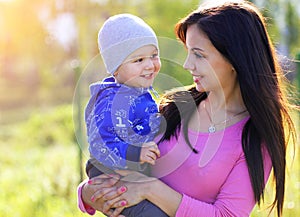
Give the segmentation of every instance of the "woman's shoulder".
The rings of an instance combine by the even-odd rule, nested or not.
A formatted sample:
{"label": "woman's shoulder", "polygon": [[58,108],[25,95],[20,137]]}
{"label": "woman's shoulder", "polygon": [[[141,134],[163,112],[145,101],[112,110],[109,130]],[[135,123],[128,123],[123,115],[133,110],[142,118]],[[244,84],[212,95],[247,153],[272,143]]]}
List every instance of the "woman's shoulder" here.
{"label": "woman's shoulder", "polygon": [[238,134],[238,136],[241,136],[241,134],[245,125],[248,121],[249,119],[250,121],[250,116],[246,115],[248,116],[243,117],[239,120],[231,125],[225,128],[225,132],[233,134]]}
{"label": "woman's shoulder", "polygon": [[226,136],[226,138],[224,141],[225,143],[229,143],[230,146],[237,151],[242,153],[243,152],[242,147],[242,139],[244,128],[246,124],[250,118],[249,116],[243,118],[237,122],[229,126],[224,129],[224,136]]}

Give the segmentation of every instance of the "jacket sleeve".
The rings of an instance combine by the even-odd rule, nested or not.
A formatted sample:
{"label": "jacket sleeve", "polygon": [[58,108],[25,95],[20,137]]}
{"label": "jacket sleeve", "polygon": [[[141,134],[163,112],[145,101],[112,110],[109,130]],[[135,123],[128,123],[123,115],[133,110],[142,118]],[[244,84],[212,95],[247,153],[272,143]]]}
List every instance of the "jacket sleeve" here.
{"label": "jacket sleeve", "polygon": [[[200,201],[183,194],[183,197],[179,207],[178,208],[176,213],[176,217],[204,217],[208,216],[215,217],[249,217],[251,212],[255,205],[254,195],[249,175],[246,161],[243,155],[236,163],[235,167],[234,167],[220,190],[215,202],[211,204]],[[271,169],[271,163],[269,155],[265,155],[265,183],[266,183],[270,173]]]}
{"label": "jacket sleeve", "polygon": [[137,147],[141,147],[143,143],[153,141],[156,134],[159,128],[160,121],[160,117],[157,116],[158,111],[157,106],[155,102],[151,97],[150,93],[146,93],[140,95],[136,97],[132,97],[128,106],[128,118],[130,126],[131,134],[130,132],[129,140],[135,141],[134,143],[130,143],[127,150],[127,159],[135,162],[139,161],[140,151],[141,148],[137,149]]}
{"label": "jacket sleeve", "polygon": [[[140,154],[140,147],[133,145],[129,145],[128,136],[130,132],[131,128],[130,123],[127,119],[126,109],[121,109],[125,102],[114,102],[114,95],[107,95],[104,97],[100,96],[96,102],[94,110],[94,116],[97,129],[95,133],[97,133],[95,136],[101,137],[102,144],[90,144],[90,151],[93,156],[94,157],[106,166],[113,168],[120,168],[127,169],[127,160],[138,162]],[[126,153],[129,151],[130,154]]]}

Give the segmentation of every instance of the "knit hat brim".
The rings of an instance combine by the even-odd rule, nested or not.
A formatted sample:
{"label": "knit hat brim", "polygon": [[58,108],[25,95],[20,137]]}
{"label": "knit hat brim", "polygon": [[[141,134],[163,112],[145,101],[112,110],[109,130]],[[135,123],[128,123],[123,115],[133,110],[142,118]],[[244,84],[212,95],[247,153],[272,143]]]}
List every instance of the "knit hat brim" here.
{"label": "knit hat brim", "polygon": [[[105,64],[107,70],[111,75],[115,72],[128,56],[136,50],[144,46],[148,45],[152,45],[158,48],[158,42],[156,37],[141,37],[137,38],[132,38],[130,39],[114,45],[109,48],[105,50],[100,52],[103,58],[106,60],[104,64]],[[124,52],[126,52],[126,56],[125,57]]]}

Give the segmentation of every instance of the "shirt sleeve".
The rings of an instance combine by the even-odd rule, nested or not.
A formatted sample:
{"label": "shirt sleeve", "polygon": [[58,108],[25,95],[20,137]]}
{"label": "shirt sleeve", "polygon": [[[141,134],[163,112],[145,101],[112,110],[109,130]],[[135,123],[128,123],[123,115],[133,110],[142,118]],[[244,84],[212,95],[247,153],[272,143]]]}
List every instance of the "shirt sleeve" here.
{"label": "shirt sleeve", "polygon": [[78,208],[84,213],[86,213],[90,215],[94,215],[96,211],[96,210],[92,208],[92,207],[87,204],[84,203],[82,199],[82,189],[85,184],[86,184],[87,180],[84,180],[84,181],[80,183],[77,189],[77,198]]}
{"label": "shirt sleeve", "polygon": [[[234,167],[223,185],[214,203],[208,203],[194,199],[184,194],[181,202],[176,213],[176,217],[204,217],[208,216],[213,217],[249,217],[252,209],[254,208],[256,202],[255,201],[249,174],[246,161],[244,155],[236,162]],[[265,155],[265,183],[266,183],[270,173],[271,169],[271,163],[269,155]]]}

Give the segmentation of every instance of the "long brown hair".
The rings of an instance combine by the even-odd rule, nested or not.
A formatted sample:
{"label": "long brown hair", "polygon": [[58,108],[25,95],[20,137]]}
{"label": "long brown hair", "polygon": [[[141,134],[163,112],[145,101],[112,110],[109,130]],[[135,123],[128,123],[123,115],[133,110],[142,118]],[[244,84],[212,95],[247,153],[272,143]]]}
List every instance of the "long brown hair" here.
{"label": "long brown hair", "polygon": [[[255,198],[259,205],[263,198],[265,185],[264,180],[264,169],[262,149],[266,148],[271,158],[275,183],[276,194],[272,205],[272,209],[277,205],[277,214],[281,217],[283,207],[285,187],[286,151],[286,146],[291,137],[296,142],[296,133],[295,128],[289,113],[289,105],[284,93],[282,82],[283,74],[275,53],[275,50],[269,38],[264,20],[261,14],[253,4],[247,2],[231,3],[228,2],[221,5],[212,7],[200,8],[192,12],[188,16],[177,23],[175,30],[177,36],[185,45],[187,28],[191,25],[196,24],[208,37],[217,50],[232,64],[237,73],[243,100],[250,115],[250,118],[244,127],[242,137],[242,144],[247,163]],[[203,100],[207,97],[206,93],[197,93],[194,87],[186,91],[182,91],[166,95],[162,101],[163,103],[160,108],[162,113],[166,119],[167,124],[165,133],[161,140],[165,140],[176,134],[182,124],[187,143],[192,147],[188,141],[187,130],[188,122],[193,112],[191,110]],[[194,100],[190,101],[186,98],[189,94]]]}

